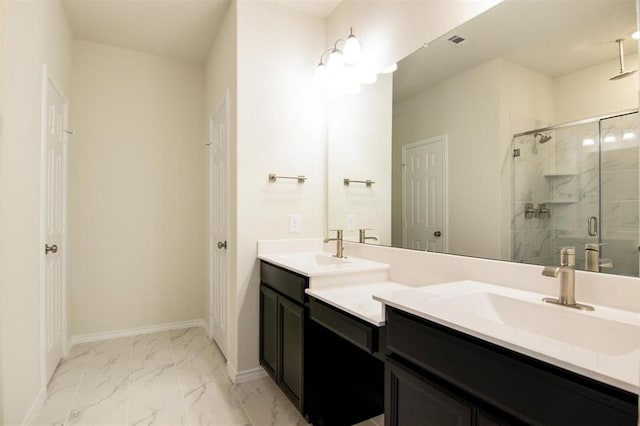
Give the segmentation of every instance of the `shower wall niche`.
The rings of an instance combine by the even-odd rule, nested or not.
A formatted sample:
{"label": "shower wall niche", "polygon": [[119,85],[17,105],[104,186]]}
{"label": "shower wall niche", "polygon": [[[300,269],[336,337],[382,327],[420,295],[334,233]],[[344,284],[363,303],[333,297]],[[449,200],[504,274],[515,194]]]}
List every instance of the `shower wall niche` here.
{"label": "shower wall niche", "polygon": [[593,120],[525,132],[513,137],[513,178],[511,238],[512,242],[512,260],[528,263],[544,265],[558,264],[560,247],[576,246],[576,268],[584,269],[584,251],[586,243],[598,244],[600,248],[601,272],[635,276],[639,276],[640,221],[639,217],[640,195],[640,152],[638,138],[638,112],[613,117]]}

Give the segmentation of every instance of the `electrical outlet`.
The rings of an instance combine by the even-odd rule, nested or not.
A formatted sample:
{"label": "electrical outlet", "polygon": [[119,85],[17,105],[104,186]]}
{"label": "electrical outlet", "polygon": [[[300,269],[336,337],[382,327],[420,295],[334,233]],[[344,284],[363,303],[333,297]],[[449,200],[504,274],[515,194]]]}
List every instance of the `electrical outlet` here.
{"label": "electrical outlet", "polygon": [[346,217],[346,229],[349,231],[354,231],[356,228],[356,219],[355,214],[348,214]]}
{"label": "electrical outlet", "polygon": [[301,232],[301,219],[300,215],[296,214],[293,214],[289,216],[289,232],[292,233],[297,233]]}

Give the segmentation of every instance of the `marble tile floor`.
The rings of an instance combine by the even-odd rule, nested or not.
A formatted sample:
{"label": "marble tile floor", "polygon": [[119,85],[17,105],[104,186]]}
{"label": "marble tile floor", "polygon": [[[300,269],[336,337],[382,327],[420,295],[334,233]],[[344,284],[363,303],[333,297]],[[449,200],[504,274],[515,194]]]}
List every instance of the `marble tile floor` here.
{"label": "marble tile floor", "polygon": [[[34,426],[47,425],[218,425],[222,426],[249,425],[306,425],[305,421],[287,398],[269,377],[233,384],[226,371],[225,361],[217,346],[210,341],[202,328],[185,329],[76,345],[57,368],[49,384],[47,399],[29,424]],[[383,416],[359,424],[359,426],[382,426]]]}

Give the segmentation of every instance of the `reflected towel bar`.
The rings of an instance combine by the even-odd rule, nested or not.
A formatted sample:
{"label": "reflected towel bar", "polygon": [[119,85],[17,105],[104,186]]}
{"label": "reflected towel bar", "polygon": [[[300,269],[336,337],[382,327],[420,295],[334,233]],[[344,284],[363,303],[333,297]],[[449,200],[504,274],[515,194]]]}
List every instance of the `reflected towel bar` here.
{"label": "reflected towel bar", "polygon": [[371,185],[375,183],[375,181],[369,180],[355,180],[346,178],[345,177],[343,181],[344,185],[350,185],[350,183],[364,183],[368,187],[373,186]]}
{"label": "reflected towel bar", "polygon": [[306,181],[307,177],[302,175],[296,176],[279,176],[275,174],[269,174],[267,179],[271,182],[275,182],[278,179],[294,179],[298,181],[298,183],[303,183]]}

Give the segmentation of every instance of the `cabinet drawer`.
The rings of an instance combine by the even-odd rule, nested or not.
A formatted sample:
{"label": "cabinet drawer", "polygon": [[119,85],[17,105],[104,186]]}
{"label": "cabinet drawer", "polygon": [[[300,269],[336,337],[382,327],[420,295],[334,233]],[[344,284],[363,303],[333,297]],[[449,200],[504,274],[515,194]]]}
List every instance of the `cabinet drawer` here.
{"label": "cabinet drawer", "polygon": [[341,311],[311,297],[309,303],[309,310],[310,318],[330,330],[352,343],[370,353],[374,352],[374,326],[360,321]]}
{"label": "cabinet drawer", "polygon": [[577,424],[586,425],[637,425],[637,397],[629,393],[478,339],[389,307],[387,307],[387,353],[392,358],[403,359],[448,382],[466,393],[527,423],[534,424],[557,425]]}
{"label": "cabinet drawer", "polygon": [[260,269],[260,279],[262,283],[267,285],[291,299],[300,303],[304,303],[305,297],[304,291],[308,286],[308,278],[298,274],[270,264],[261,260]]}

